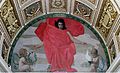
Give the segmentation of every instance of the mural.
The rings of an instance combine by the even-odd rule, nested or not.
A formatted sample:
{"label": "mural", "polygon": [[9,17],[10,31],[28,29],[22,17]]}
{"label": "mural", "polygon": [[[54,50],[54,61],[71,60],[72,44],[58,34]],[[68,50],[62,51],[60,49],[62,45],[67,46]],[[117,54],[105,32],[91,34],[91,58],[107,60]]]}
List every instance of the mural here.
{"label": "mural", "polygon": [[81,17],[85,19],[90,22],[91,22],[91,21],[93,10],[84,4],[78,1],[75,1],[74,5],[74,9],[73,14]]}
{"label": "mural", "polygon": [[17,42],[15,46],[12,54],[11,65],[12,71],[16,72],[20,71],[25,72],[52,72],[56,71],[61,72],[99,72],[105,71],[107,68],[107,62],[104,50],[101,44],[96,36],[85,26],[79,22],[70,18],[65,18],[57,17],[55,18],[49,18],[42,20],[39,21],[33,25],[28,28],[21,36]]}

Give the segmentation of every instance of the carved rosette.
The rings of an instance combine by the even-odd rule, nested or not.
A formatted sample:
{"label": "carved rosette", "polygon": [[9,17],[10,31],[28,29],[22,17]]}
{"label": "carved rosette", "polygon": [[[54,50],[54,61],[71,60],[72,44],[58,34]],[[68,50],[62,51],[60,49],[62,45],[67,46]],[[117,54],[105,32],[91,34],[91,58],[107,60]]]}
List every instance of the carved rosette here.
{"label": "carved rosette", "polygon": [[87,20],[87,21],[91,22],[91,21],[93,10],[84,4],[80,2],[76,1],[75,1],[74,5],[74,9],[73,13],[74,15],[82,17],[82,18]]}
{"label": "carved rosette", "polygon": [[11,38],[13,38],[15,34],[18,30],[20,27],[20,25],[16,16],[13,8],[9,0],[6,0],[0,9],[0,16],[3,21],[6,28]]}
{"label": "carved rosette", "polygon": [[107,2],[106,3],[106,4],[104,8],[103,12],[100,18],[100,19],[96,25],[97,30],[99,31],[104,38],[105,39],[109,36],[107,35],[111,32],[109,32],[111,28],[112,27],[115,20],[117,16],[117,11],[116,10],[110,1],[109,1]]}
{"label": "carved rosette", "polygon": [[24,15],[26,22],[39,15],[43,14],[42,1],[37,1],[39,2],[36,2],[29,6],[25,8],[23,12],[24,12]]}
{"label": "carved rosette", "polygon": [[49,0],[49,12],[67,12],[67,4],[68,0]]}

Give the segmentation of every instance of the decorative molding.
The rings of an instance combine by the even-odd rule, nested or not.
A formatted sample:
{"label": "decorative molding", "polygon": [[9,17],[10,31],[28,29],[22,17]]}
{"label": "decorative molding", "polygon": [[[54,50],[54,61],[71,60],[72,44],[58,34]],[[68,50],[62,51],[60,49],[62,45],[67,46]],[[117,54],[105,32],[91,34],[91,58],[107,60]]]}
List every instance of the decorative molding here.
{"label": "decorative molding", "polygon": [[18,16],[21,26],[24,26],[25,24],[25,23],[22,16],[20,8],[18,1],[19,0],[12,0],[12,2],[14,5],[14,7]]}
{"label": "decorative molding", "polygon": [[7,62],[8,56],[9,47],[4,39],[2,47],[2,55],[1,55],[5,61],[6,62]]}
{"label": "decorative molding", "polygon": [[2,53],[2,47],[4,39],[5,39],[4,34],[0,29],[0,56]]}
{"label": "decorative molding", "polygon": [[115,8],[118,14],[117,15],[115,20],[113,24],[115,25],[111,28],[111,29],[107,39],[107,45],[109,46],[111,40],[113,36],[113,33],[117,33],[116,32],[118,29],[120,25],[119,26],[120,22],[120,9],[118,5],[119,4],[119,0],[117,3],[116,1],[118,0],[110,0]]}
{"label": "decorative molding", "polygon": [[45,7],[46,9],[45,4],[45,0],[24,0],[25,2],[22,4],[19,2],[23,0],[14,0],[13,1],[15,5],[16,10],[18,14],[19,19],[21,23],[22,26],[23,24],[23,26],[28,22],[34,18],[40,15],[42,15],[46,14],[46,10]]}
{"label": "decorative molding", "polygon": [[95,11],[95,13],[94,18],[92,22],[92,26],[96,26],[97,21],[99,17],[99,15],[101,11],[102,7],[105,7],[103,6],[104,4],[104,0],[98,0],[97,5]]}
{"label": "decorative molding", "polygon": [[27,22],[28,21],[33,18],[37,16],[38,15],[42,14],[43,12],[42,6],[42,2],[40,1],[38,2],[37,2],[31,5],[23,10],[24,11],[24,15]]}
{"label": "decorative molding", "polygon": [[[118,55],[120,52],[120,25],[119,26],[119,27],[115,33],[114,34],[113,38],[115,38],[114,40],[116,43],[116,47]],[[119,25],[120,23],[120,21],[119,23],[118,21]]]}
{"label": "decorative molding", "polygon": [[118,66],[119,68],[120,62],[120,54],[119,54],[112,63],[111,65],[106,72],[108,73],[115,72],[117,72],[114,70],[116,70]]}
{"label": "decorative molding", "polygon": [[120,17],[118,16],[114,22],[115,22],[114,25],[116,25],[112,28],[111,28],[110,32],[111,32],[108,37],[107,40],[107,46],[110,46],[110,43],[112,40],[114,32],[116,36],[117,33],[118,35],[118,30],[120,26],[119,23],[120,25]]}
{"label": "decorative molding", "polygon": [[97,0],[87,0],[89,1],[94,4],[95,4]]}
{"label": "decorative molding", "polygon": [[38,16],[45,14],[45,5],[44,7],[45,3],[44,0],[41,0],[37,1],[32,2],[32,4],[31,4],[25,8],[21,10],[22,16],[25,23],[29,21]]}
{"label": "decorative molding", "polygon": [[21,5],[30,0],[18,0],[19,4]]}
{"label": "decorative molding", "polygon": [[119,15],[120,13],[120,1],[118,0],[109,0],[112,2],[116,9],[118,13]]}
{"label": "decorative molding", "polygon": [[52,12],[56,13],[55,12],[59,13],[60,12],[65,13],[69,13],[70,9],[71,0],[46,0],[47,13],[54,13]]}
{"label": "decorative molding", "polygon": [[[112,33],[111,39],[108,46],[109,46],[109,49],[113,48],[111,46],[114,45],[114,49],[115,49],[115,55],[118,56],[120,54],[120,25],[119,25],[120,24],[120,21],[118,19],[116,23],[116,28],[114,28],[115,30]],[[113,60],[111,56],[111,63],[113,62]],[[110,54],[111,54],[111,51],[110,51]],[[112,55],[111,55],[112,56]],[[116,57],[115,58],[116,58]]]}
{"label": "decorative molding", "polygon": [[[12,72],[5,61],[4,61],[2,57],[0,55],[0,71],[2,72],[8,72],[12,73]],[[1,71],[1,70],[2,70],[3,71]]]}
{"label": "decorative molding", "polygon": [[93,10],[84,4],[78,1],[76,1],[75,0],[74,5],[73,15],[81,17],[84,19],[85,19],[90,22],[92,21],[92,16],[94,12]]}
{"label": "decorative molding", "polygon": [[119,49],[120,45],[120,41],[119,38],[120,40],[120,35],[115,35],[115,32],[113,35],[113,41],[115,45],[116,53],[117,56],[120,52],[120,47]]}
{"label": "decorative molding", "polygon": [[115,59],[117,56],[117,55],[116,42],[115,40],[117,39],[113,38],[112,39],[112,40],[109,47],[108,46],[110,58],[110,63],[112,63]]}
{"label": "decorative molding", "polygon": [[0,19],[0,25],[1,29],[0,27],[1,32],[5,33],[4,34],[3,36],[5,37],[5,41],[6,39],[8,46],[10,44],[11,38],[10,40],[10,35],[9,35],[7,30],[1,18]]}

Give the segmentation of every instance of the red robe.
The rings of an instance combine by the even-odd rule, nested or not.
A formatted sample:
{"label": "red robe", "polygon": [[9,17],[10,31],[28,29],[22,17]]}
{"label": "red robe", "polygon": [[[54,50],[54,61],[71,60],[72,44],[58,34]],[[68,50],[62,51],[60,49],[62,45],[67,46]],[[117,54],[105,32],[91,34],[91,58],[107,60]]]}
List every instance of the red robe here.
{"label": "red robe", "polygon": [[54,71],[65,70],[69,72],[74,71],[75,71],[75,70],[71,68],[72,63],[73,65],[74,55],[76,51],[74,43],[72,42],[68,34],[66,33],[69,31],[73,36],[77,36],[84,33],[84,29],[82,25],[78,22],[75,22],[77,21],[71,19],[63,18],[65,22],[67,29],[67,30],[62,30],[55,27],[54,26],[55,19],[56,20],[59,18],[49,18],[46,20],[48,21],[39,25],[35,32],[36,34],[40,39],[41,40],[43,41],[44,47],[48,62],[51,65],[51,69],[49,70]]}

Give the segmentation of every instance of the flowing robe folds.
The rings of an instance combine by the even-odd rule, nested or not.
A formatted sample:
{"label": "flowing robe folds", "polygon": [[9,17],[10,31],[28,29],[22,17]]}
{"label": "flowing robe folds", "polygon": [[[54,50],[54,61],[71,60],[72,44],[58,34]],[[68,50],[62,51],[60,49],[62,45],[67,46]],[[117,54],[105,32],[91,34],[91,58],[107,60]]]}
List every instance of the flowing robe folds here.
{"label": "flowing robe folds", "polygon": [[[49,18],[48,17],[47,22],[41,23],[38,27],[35,32],[36,34],[40,39],[41,40],[43,41],[44,47],[44,48],[48,62],[51,66],[51,67],[50,71],[54,71],[65,70],[69,72],[74,71],[76,70],[74,69],[71,68],[72,63],[73,65],[74,55],[76,51],[74,43],[72,42],[68,34],[66,33],[69,32],[73,35],[71,36],[77,36],[84,33],[84,29],[82,25],[78,22],[75,21],[71,19],[67,19],[63,18],[65,21],[65,25],[66,23],[67,30],[63,30],[59,29],[54,26],[54,22],[59,18]],[[68,23],[69,21],[69,25]]]}

